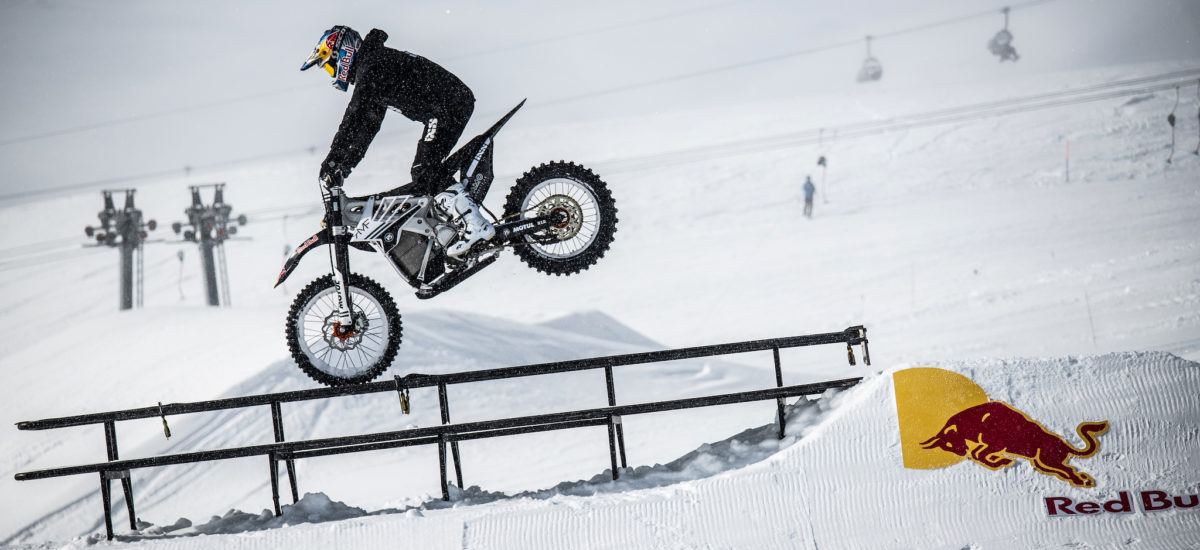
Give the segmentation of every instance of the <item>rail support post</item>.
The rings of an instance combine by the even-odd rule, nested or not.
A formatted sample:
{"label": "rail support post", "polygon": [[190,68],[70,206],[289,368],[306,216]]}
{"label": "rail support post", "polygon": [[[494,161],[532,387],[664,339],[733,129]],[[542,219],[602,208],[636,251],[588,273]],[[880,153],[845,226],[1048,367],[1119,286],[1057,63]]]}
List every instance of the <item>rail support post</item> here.
{"label": "rail support post", "polygon": [[286,470],[288,475],[290,488],[293,500],[293,504],[297,503],[299,499],[298,493],[298,489],[295,470],[294,461],[295,460],[289,457],[286,461]]}
{"label": "rail support post", "polygon": [[131,530],[136,531],[138,530],[136,514],[135,515],[132,487],[132,482],[129,470],[122,471],[122,478],[121,480],[123,492],[126,502],[130,525]]}
{"label": "rail support post", "polygon": [[[128,513],[130,529],[136,531],[137,526],[131,479],[128,469],[120,471],[101,471],[101,485],[106,527],[106,533],[108,540],[112,540],[114,535],[111,516],[111,479],[120,479]],[[106,446],[106,454],[110,462],[119,460],[119,455],[115,425],[115,421],[109,420],[104,422]]]}
{"label": "rail support post", "polygon": [[448,485],[446,461],[446,439],[445,435],[440,435],[438,442],[440,478],[440,484],[444,501],[449,501],[450,497],[448,489]]}
{"label": "rail support post", "polygon": [[615,481],[619,478],[619,472],[617,460],[617,429],[621,424],[622,421],[620,415],[609,415],[608,429],[611,470],[612,479]]}
{"label": "rail support post", "polygon": [[278,455],[273,452],[268,454],[270,477],[270,482],[272,493],[272,498],[274,513],[276,517],[282,516],[280,501],[278,474]]}
{"label": "rail support post", "polygon": [[[628,468],[627,463],[623,425],[618,416],[615,429],[617,445],[620,458],[621,467]],[[613,376],[612,365],[605,366],[605,372],[609,406],[616,406],[614,377]],[[610,418],[610,427],[612,423]]]}
{"label": "rail support post", "polygon": [[111,493],[110,480],[106,475],[107,472],[102,471],[100,474],[100,479],[102,502],[107,540],[113,540],[114,536],[111,513]]}
{"label": "rail support post", "polygon": [[[446,383],[438,383],[440,413],[443,424],[450,424],[450,419],[449,408]],[[450,445],[458,487],[463,489],[463,480],[460,455],[459,448],[457,440],[452,440]],[[443,456],[443,464],[446,462]]]}
{"label": "rail support post", "polygon": [[[271,408],[273,427],[275,442],[284,442],[285,438],[281,410],[280,402],[274,400],[271,404]],[[294,460],[289,453],[285,459],[286,472],[287,472],[293,503],[296,504],[299,500],[297,483]],[[277,469],[277,465],[273,466]]]}
{"label": "rail support post", "polygon": [[111,508],[111,481],[115,479],[121,479],[129,513],[131,529],[137,531],[136,518],[132,505],[132,494],[131,487],[129,483],[130,475],[128,470],[110,471],[100,471],[102,503],[104,510],[104,514],[107,540],[112,540],[114,536]]}
{"label": "rail support post", "polygon": [[[778,437],[781,441],[785,436],[786,425],[785,408],[786,400],[782,398],[776,399],[777,409],[778,431]],[[777,387],[783,387],[783,382],[780,355],[779,347],[772,348],[773,354],[776,378],[777,383]]]}

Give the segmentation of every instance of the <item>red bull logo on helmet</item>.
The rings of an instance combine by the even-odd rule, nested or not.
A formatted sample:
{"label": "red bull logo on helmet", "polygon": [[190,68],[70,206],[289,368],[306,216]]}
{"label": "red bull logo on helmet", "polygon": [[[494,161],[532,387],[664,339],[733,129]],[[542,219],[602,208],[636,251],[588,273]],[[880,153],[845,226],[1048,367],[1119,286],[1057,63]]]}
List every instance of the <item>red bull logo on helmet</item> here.
{"label": "red bull logo on helmet", "polygon": [[916,469],[937,469],[966,460],[992,470],[998,470],[1024,460],[1037,471],[1078,487],[1090,488],[1095,486],[1095,479],[1068,462],[1074,458],[1084,459],[1094,456],[1099,450],[1099,437],[1109,429],[1109,421],[1082,422],[1074,428],[1083,445],[1077,447],[1009,403],[989,399],[985,391],[971,380],[954,372],[933,368],[914,368],[896,372],[893,377],[904,467]]}
{"label": "red bull logo on helmet", "polygon": [[343,49],[338,61],[339,69],[337,77],[336,77],[338,81],[346,82],[348,79],[348,73],[352,63],[353,56],[356,50],[354,46],[350,45],[346,45]]}

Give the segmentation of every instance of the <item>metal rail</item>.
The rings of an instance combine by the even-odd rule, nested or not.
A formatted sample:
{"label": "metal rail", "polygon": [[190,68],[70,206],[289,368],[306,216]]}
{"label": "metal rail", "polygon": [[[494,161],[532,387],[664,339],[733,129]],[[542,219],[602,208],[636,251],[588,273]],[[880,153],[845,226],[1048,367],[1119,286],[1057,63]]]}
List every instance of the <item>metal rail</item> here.
{"label": "metal rail", "polygon": [[400,385],[395,379],[354,385],[275,393],[197,402],[166,404],[141,408],[30,421],[17,422],[19,430],[39,430],[193,413],[299,401],[437,386],[441,384],[454,384],[539,375],[685,359],[845,342],[847,346],[867,344],[866,329],[860,325],[838,332],[723,344],[575,360],[438,375],[412,374],[400,378]]}
{"label": "metal rail", "polygon": [[[19,473],[14,476],[18,481],[86,474],[99,474],[107,536],[113,538],[110,482],[115,479],[121,480],[131,528],[137,530],[130,471],[135,469],[266,455],[269,461],[274,512],[281,515],[278,462],[285,462],[293,503],[299,499],[294,463],[297,459],[421,445],[438,445],[442,498],[449,500],[447,450],[449,446],[458,486],[463,487],[458,441],[595,426],[607,426],[612,478],[618,479],[620,467],[627,467],[622,416],[763,400],[776,400],[780,439],[785,435],[785,398],[818,394],[830,389],[854,386],[861,378],[851,378],[813,384],[784,386],[779,349],[845,342],[849,364],[855,364],[853,345],[861,345],[864,363],[870,364],[865,327],[857,326],[838,332],[686,348],[439,375],[412,374],[391,380],[357,385],[267,394],[189,403],[178,403],[17,423],[21,430],[40,430],[103,423],[108,461]],[[710,396],[617,406],[612,367],[767,350],[773,350],[776,388]],[[604,368],[609,407],[455,424],[450,421],[447,385],[578,371]],[[285,441],[280,403],[391,391],[398,393],[406,413],[409,389],[437,386],[442,425],[429,427],[300,441]],[[115,422],[160,417],[168,434],[167,415],[215,411],[265,405],[270,405],[274,443],[242,447],[192,452],[119,460]]]}
{"label": "metal rail", "polygon": [[338,454],[386,448],[388,444],[403,446],[436,442],[440,437],[449,440],[476,439],[493,436],[492,432],[515,428],[523,429],[520,433],[607,424],[609,418],[622,416],[819,394],[829,389],[846,388],[859,383],[860,377],[835,381],[693,398],[600,408],[458,424],[446,424],[421,428],[339,437],[255,445],[235,448],[164,455],[137,459],[113,460],[105,462],[40,470],[15,474],[14,478],[21,481],[119,470],[125,470],[283,453],[299,455],[301,451],[325,450],[321,453],[308,453],[303,456]]}

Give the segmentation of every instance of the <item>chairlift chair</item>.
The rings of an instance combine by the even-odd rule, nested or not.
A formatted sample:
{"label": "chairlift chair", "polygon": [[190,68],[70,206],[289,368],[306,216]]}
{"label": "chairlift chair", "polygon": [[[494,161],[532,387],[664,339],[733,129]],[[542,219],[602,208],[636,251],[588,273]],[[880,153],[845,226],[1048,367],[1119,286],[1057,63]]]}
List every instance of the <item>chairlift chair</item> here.
{"label": "chairlift chair", "polygon": [[867,36],[866,40],[867,56],[861,67],[856,80],[861,83],[866,82],[877,81],[881,79],[882,75],[882,66],[878,59],[874,58],[871,53],[871,36]]}
{"label": "chairlift chair", "polygon": [[998,56],[1001,62],[1008,61],[1016,61],[1020,58],[1012,44],[1013,40],[1013,35],[1008,29],[1008,19],[1010,8],[1006,7],[1001,10],[1005,18],[1004,28],[996,33],[988,43],[988,47],[992,54]]}

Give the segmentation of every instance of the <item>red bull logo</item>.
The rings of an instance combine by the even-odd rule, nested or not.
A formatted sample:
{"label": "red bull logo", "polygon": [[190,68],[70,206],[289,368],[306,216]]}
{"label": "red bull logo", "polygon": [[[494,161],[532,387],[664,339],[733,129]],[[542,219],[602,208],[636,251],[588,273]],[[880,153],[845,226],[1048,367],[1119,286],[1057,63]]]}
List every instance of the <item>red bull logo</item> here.
{"label": "red bull logo", "polygon": [[925,449],[937,449],[965,457],[978,464],[993,470],[997,470],[1011,465],[1015,458],[1026,459],[1039,472],[1057,477],[1077,487],[1095,487],[1093,477],[1066,463],[1072,457],[1089,458],[1099,450],[1096,436],[1105,433],[1109,425],[1107,421],[1082,423],[1075,429],[1086,446],[1077,448],[1009,404],[999,401],[991,401],[967,409],[952,416],[938,433],[920,444]]}
{"label": "red bull logo", "polygon": [[915,368],[896,372],[893,377],[904,467],[918,469],[935,469],[968,460],[991,470],[1006,468],[1019,460],[1027,461],[1037,472],[1052,476],[1077,487],[1091,488],[1097,485],[1092,477],[1067,462],[1073,458],[1090,458],[1099,450],[1098,437],[1109,429],[1109,421],[1082,422],[1076,428],[1076,433],[1084,445],[1077,447],[1008,403],[989,399],[984,391],[970,379],[953,372],[932,368]]}
{"label": "red bull logo", "polygon": [[342,49],[343,51],[339,61],[339,71],[337,76],[337,80],[344,81],[348,80],[348,73],[352,63],[352,59],[356,50],[352,45],[348,45]]}
{"label": "red bull logo", "polygon": [[314,235],[300,245],[293,254],[294,255],[300,254],[309,247],[318,241],[318,235]]}
{"label": "red bull logo", "polygon": [[291,255],[283,268],[280,272],[275,283],[277,287],[280,283],[289,272],[303,252],[319,240],[319,234],[311,237],[299,246]]}

